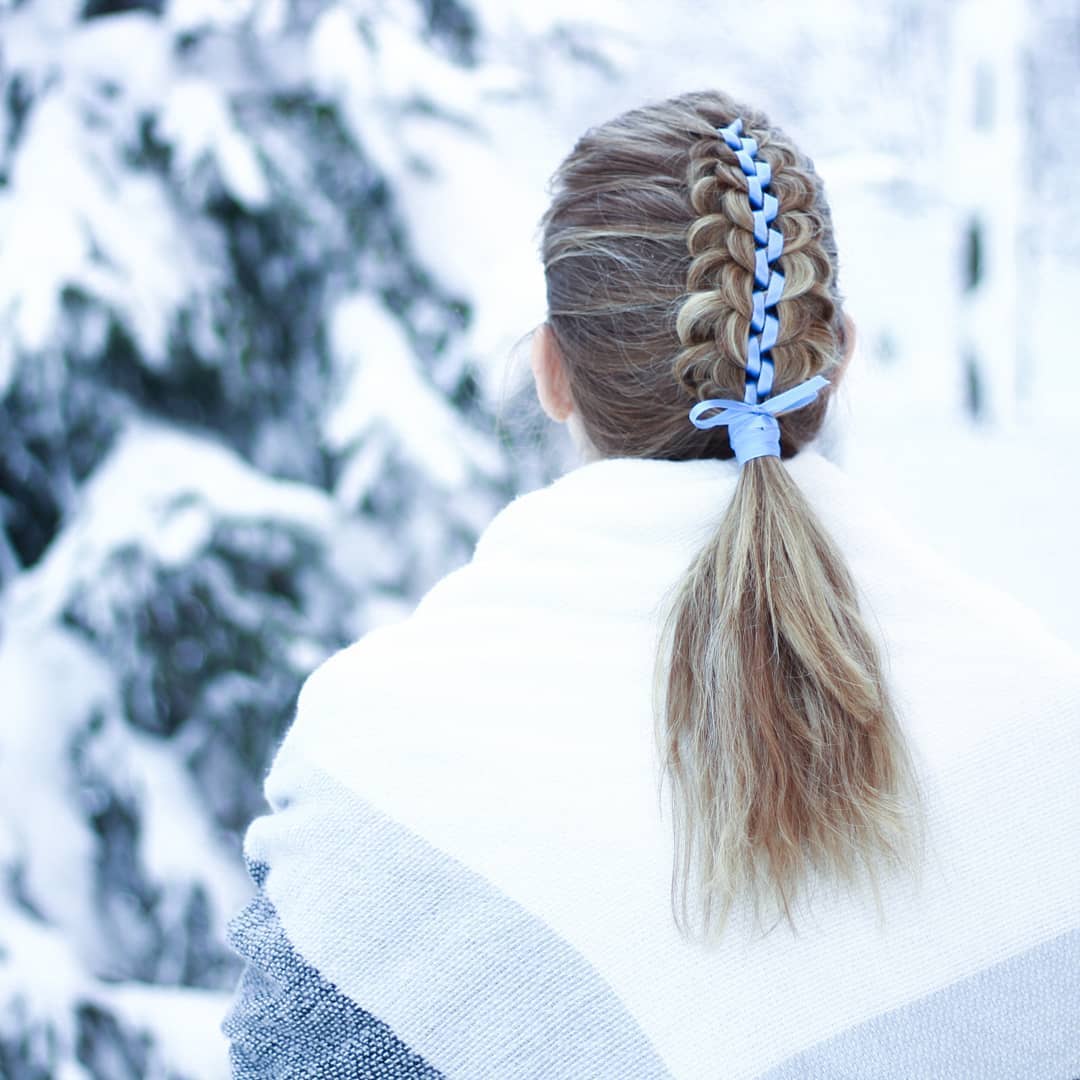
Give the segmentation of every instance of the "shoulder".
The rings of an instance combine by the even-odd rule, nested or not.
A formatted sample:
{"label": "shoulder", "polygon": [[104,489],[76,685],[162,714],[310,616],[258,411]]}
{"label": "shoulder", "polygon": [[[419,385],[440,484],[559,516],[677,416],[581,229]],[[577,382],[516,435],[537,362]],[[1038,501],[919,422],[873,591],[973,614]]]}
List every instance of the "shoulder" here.
{"label": "shoulder", "polygon": [[995,739],[1006,746],[1022,738],[1030,749],[1075,759],[1080,750],[1080,653],[1048,628],[1038,612],[1004,590],[970,573],[967,568],[945,557],[890,510],[881,494],[852,479],[841,468],[817,454],[800,454],[790,462],[791,471],[833,541],[838,545],[857,587],[860,606],[883,652],[892,683],[905,707],[907,730],[933,759],[954,761]]}

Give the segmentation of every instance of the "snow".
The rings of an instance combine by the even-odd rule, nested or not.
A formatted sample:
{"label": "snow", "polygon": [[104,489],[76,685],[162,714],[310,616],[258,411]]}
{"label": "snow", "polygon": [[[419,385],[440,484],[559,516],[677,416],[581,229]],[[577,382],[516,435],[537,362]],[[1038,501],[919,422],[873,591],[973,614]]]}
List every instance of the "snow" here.
{"label": "snow", "polygon": [[130,792],[138,800],[141,826],[140,844],[146,868],[156,881],[181,883],[204,879],[209,887],[214,910],[218,912],[236,912],[245,903],[250,893],[250,883],[242,867],[238,865],[232,852],[225,851],[218,836],[214,834],[199,804],[199,797],[181,760],[170,746],[114,722],[106,736],[98,740],[95,751],[117,775],[124,776]]}
{"label": "snow", "polygon": [[[0,673],[6,702],[0,721],[0,853],[6,867],[18,867],[23,894],[37,916],[32,918],[0,894],[0,940],[6,953],[0,967],[0,1002],[19,1001],[35,1025],[49,1024],[60,1046],[74,1047],[73,1017],[80,1004],[96,1003],[130,1029],[154,1032],[148,1076],[226,1077],[225,1043],[217,1028],[229,997],[224,993],[95,979],[90,972],[124,971],[114,938],[102,936],[100,899],[94,875],[101,848],[86,819],[101,791],[86,778],[107,775],[113,791],[132,803],[138,814],[138,859],[157,890],[158,917],[166,924],[182,919],[190,882],[201,882],[215,941],[223,936],[223,919],[244,905],[252,887],[236,854],[214,829],[185,764],[185,740],[169,743],[140,732],[121,720],[122,708],[108,661],[62,623],[66,603],[98,578],[118,550],[139,548],[169,567],[190,563],[207,542],[216,519],[291,522],[302,532],[330,535],[338,516],[331,499],[308,486],[269,479],[222,446],[163,425],[132,422],[84,490],[78,511],[37,568],[21,575],[1,597]],[[123,896],[113,899],[111,911],[132,947],[147,948],[143,911],[120,912]],[[185,953],[180,949],[162,953],[155,974],[164,981],[184,978]],[[292,647],[313,666],[320,658],[299,640]],[[85,1075],[69,1061],[68,1076]]]}
{"label": "snow", "polygon": [[[45,37],[40,46],[54,57],[57,70],[62,72],[64,90],[85,100],[92,100],[94,89],[104,83],[123,98],[125,106],[133,110],[153,108],[174,72],[167,38],[162,34],[157,20],[143,12],[129,12],[104,20],[91,20],[78,24],[73,33],[69,28]],[[41,4],[28,9],[29,15],[39,10]]]}
{"label": "snow", "polygon": [[501,472],[502,462],[486,441],[466,427],[418,371],[412,349],[399,324],[375,297],[358,293],[339,302],[330,319],[330,348],[346,378],[339,401],[328,417],[326,432],[329,447],[339,452],[360,444],[361,461],[346,473],[344,493],[355,496],[375,470],[378,443],[369,439],[373,428],[391,431],[418,467],[449,490],[464,487],[475,468],[494,476]]}
{"label": "snow", "polygon": [[407,102],[418,99],[430,101],[443,110],[466,117],[471,116],[477,105],[477,85],[470,72],[447,60],[420,42],[408,28],[394,21],[386,20],[374,27],[373,66],[373,79],[380,89],[380,97]]}
{"label": "snow", "polygon": [[640,5],[621,3],[616,0],[594,0],[586,7],[576,0],[549,0],[544,4],[508,3],[497,0],[481,0],[473,5],[486,31],[496,35],[519,34],[530,37],[539,37],[563,27],[575,25],[600,29],[605,31],[620,30],[629,32],[640,27],[643,12]]}
{"label": "snow", "polygon": [[[230,994],[132,983],[110,985],[88,979],[76,953],[63,938],[11,906],[0,906],[0,937],[8,954],[0,969],[0,1000],[19,1003],[0,1019],[0,1036],[20,1010],[40,1024],[46,1018],[52,1026],[51,1038],[73,1049],[77,1039],[73,1020],[78,1006],[95,1005],[120,1017],[123,1022],[156,1034],[146,1080],[164,1080],[168,1076],[184,1076],[207,1080],[225,1080],[229,1075],[227,1044],[218,1027],[229,1004]],[[69,1060],[54,1074],[55,1080],[94,1080],[94,1074]]]}
{"label": "snow", "polygon": [[107,705],[110,685],[105,665],[71,634],[48,626],[28,626],[5,612],[3,637],[0,641],[0,683],[4,688],[5,707],[0,717],[0,818],[9,823],[5,846],[17,850],[26,889],[53,924],[60,926],[70,939],[93,951],[97,928],[92,909],[90,868],[95,844],[77,801],[68,755],[72,733],[94,709]]}
{"label": "snow", "polygon": [[890,408],[889,384],[878,378],[876,391],[865,385],[852,403],[842,457],[845,468],[877,493],[897,519],[957,567],[1023,601],[1059,637],[1080,651],[1080,578],[1076,570],[1076,537],[1080,531],[1080,484],[1068,463],[1074,454],[1076,423],[1040,423],[1004,431],[953,417],[929,417]]}
{"label": "snow", "polygon": [[[32,352],[42,348],[59,318],[56,278],[74,278],[89,255],[88,239],[76,220],[61,209],[69,182],[78,191],[90,187],[89,178],[78,163],[61,178],[55,164],[75,137],[75,128],[62,102],[54,101],[42,104],[32,122],[11,180],[11,189],[26,197],[0,196],[0,233],[5,241],[0,248],[0,295],[3,299],[8,332],[16,345]],[[5,389],[12,372],[9,365],[0,384]]]}
{"label": "snow", "polygon": [[[61,293],[73,285],[92,295],[97,294],[126,314],[149,363],[164,364],[171,311],[185,300],[191,256],[175,216],[155,183],[132,172],[115,173],[98,160],[94,146],[87,147],[76,99],[57,90],[40,103],[30,117],[8,189],[0,193],[0,315],[6,315],[14,345],[31,353],[45,348],[61,325]],[[86,154],[72,153],[81,147]]]}
{"label": "snow", "polygon": [[180,173],[193,173],[201,162],[208,160],[215,164],[225,189],[237,202],[255,212],[266,205],[269,195],[268,183],[253,147],[234,124],[223,96],[219,89],[205,79],[188,78],[176,81],[166,97],[158,125],[158,133],[172,145]]}
{"label": "snow", "polygon": [[260,0],[171,0],[165,7],[165,17],[171,29],[178,33],[196,33],[202,30],[220,28],[228,28],[249,18],[255,9],[261,6]]}
{"label": "snow", "polygon": [[364,38],[358,21],[345,4],[336,4],[321,13],[309,38],[308,65],[313,85],[329,100],[336,104],[349,124],[358,142],[387,176],[395,180],[408,170],[397,141],[395,124],[388,124],[379,106],[381,97],[373,48]]}
{"label": "snow", "polygon": [[[72,1003],[88,989],[89,981],[84,976],[79,960],[68,941],[9,904],[0,905],[0,933],[4,942],[7,962],[0,966],[0,996],[6,1001],[19,1001],[27,1014],[39,1023],[46,1017],[62,1041],[72,1045],[74,1039]],[[10,1017],[0,1018],[0,1026],[10,1022]],[[80,1070],[72,1075],[89,1078],[87,1074]]]}
{"label": "snow", "polygon": [[330,500],[309,486],[271,479],[222,446],[175,429],[144,422],[132,422],[86,487],[78,513],[38,567],[20,576],[5,596],[9,611],[19,617],[33,616],[43,622],[58,615],[79,581],[96,574],[113,552],[126,546],[149,551],[164,565],[190,561],[209,538],[212,519],[222,516],[259,521],[291,521],[302,531],[329,534],[338,513]]}
{"label": "snow", "polygon": [[[230,1074],[227,1043],[219,1026],[231,1002],[232,994],[153,985],[128,983],[110,989],[104,1001],[127,1020],[144,1029],[154,1031],[161,1076],[181,1076],[207,1080],[227,1080]],[[168,1024],[160,1023],[163,1016],[168,1018]]]}
{"label": "snow", "polygon": [[400,199],[410,219],[419,223],[424,247],[441,279],[470,296],[491,297],[478,305],[469,333],[469,348],[495,367],[518,336],[542,322],[545,312],[543,273],[535,244],[538,224],[546,205],[545,187],[548,174],[555,168],[561,146],[551,132],[534,124],[524,125],[518,109],[508,102],[488,107],[486,123],[493,133],[488,140],[476,139],[462,146],[460,136],[433,122],[414,124],[406,138],[431,160],[440,182],[432,185],[406,176],[399,185]]}

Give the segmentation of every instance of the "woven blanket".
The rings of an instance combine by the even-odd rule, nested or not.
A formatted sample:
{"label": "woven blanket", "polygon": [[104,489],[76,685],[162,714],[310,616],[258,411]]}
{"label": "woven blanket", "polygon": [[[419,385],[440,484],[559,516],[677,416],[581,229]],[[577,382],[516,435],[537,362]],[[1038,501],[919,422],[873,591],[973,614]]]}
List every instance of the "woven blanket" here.
{"label": "woven blanket", "polygon": [[783,923],[762,937],[738,908],[720,941],[705,946],[680,937],[671,915],[672,828],[666,793],[661,798],[650,694],[661,616],[673,587],[708,538],[735,487],[734,462],[610,459],[589,463],[510,503],[486,529],[470,562],[438,583],[405,621],[375,630],[322,665],[303,686],[294,720],[265,782],[271,812],[250,824],[244,851],[258,891],[230,923],[230,942],[248,962],[226,1022],[235,1077],[444,1077],[468,1080],[928,1080],[1073,1080],[1080,1077],[1080,661],[1023,606],[947,565],[900,530],[870,496],[827,459],[807,448],[786,464],[849,562],[865,615],[878,639],[928,804],[929,845],[921,882],[886,879],[880,919],[868,891],[819,888],[794,933]]}

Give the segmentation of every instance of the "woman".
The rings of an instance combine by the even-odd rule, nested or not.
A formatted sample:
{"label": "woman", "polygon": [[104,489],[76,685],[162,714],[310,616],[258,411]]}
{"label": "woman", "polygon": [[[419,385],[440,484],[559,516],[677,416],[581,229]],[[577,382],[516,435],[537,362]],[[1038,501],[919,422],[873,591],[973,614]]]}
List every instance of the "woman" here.
{"label": "woman", "polygon": [[232,944],[249,962],[226,1027],[237,1077],[687,1078],[1080,1077],[1080,663],[1017,604],[953,573],[899,532],[813,445],[854,341],[837,292],[835,247],[821,183],[806,156],[762,114],[717,93],[699,93],[636,110],[588,132],[559,169],[542,237],[550,315],[533,339],[533,369],[544,410],[571,427],[587,463],[509,505],[484,532],[471,562],[436,585],[406,622],[372,632],[311,676],[265,787],[273,812],[251,824],[245,850],[260,893],[232,923]]}

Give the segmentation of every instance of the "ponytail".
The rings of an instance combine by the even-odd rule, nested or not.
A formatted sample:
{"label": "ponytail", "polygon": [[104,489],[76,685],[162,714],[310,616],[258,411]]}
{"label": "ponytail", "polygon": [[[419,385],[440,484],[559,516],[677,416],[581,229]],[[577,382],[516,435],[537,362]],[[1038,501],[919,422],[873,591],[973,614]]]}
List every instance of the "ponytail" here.
{"label": "ponytail", "polygon": [[706,936],[723,928],[735,900],[748,897],[759,924],[766,909],[777,911],[794,928],[794,904],[812,872],[851,884],[864,866],[878,896],[877,863],[905,864],[922,837],[910,813],[915,794],[914,774],[885,681],[877,647],[858,610],[855,586],[840,555],[779,457],[759,457],[742,466],[734,496],[712,538],[684,575],[668,619],[658,674],[667,691],[657,726],[664,772],[670,782],[677,840],[671,895],[676,922],[686,935],[699,927]]}

